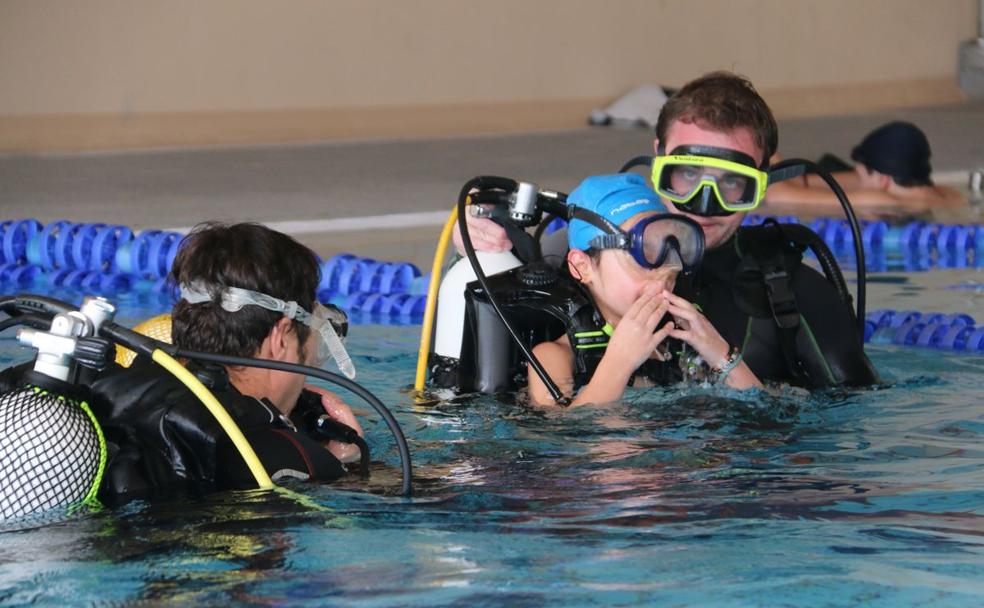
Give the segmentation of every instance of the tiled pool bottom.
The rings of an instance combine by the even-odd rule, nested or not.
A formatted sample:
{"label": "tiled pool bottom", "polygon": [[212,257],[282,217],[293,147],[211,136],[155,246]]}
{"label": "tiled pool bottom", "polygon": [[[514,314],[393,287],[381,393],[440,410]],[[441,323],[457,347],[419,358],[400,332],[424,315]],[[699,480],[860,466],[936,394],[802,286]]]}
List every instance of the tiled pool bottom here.
{"label": "tiled pool bottom", "polygon": [[[413,377],[419,326],[355,326],[350,343],[361,381],[394,409],[414,453],[416,494],[411,500],[394,497],[399,478],[394,445],[379,420],[366,425],[376,464],[370,483],[353,479],[336,486],[296,485],[304,500],[263,492],[218,494],[189,503],[139,503],[0,535],[0,605],[174,602],[185,604],[418,606],[677,605],[979,606],[984,586],[984,357],[938,350],[875,345],[868,350],[887,383],[876,390],[740,395],[707,389],[676,387],[631,391],[622,404],[554,413],[484,397],[417,406],[406,389]],[[980,307],[979,273],[887,275],[870,287],[869,309],[890,307],[974,313]],[[148,316],[154,306],[128,295],[122,317],[124,323]],[[14,344],[8,332],[0,342],[2,366],[31,355]]]}

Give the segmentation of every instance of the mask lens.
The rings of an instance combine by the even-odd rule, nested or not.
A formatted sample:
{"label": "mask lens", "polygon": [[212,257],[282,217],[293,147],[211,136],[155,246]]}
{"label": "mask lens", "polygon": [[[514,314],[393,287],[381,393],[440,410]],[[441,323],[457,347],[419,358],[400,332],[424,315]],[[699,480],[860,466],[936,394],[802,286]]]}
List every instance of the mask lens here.
{"label": "mask lens", "polygon": [[332,355],[332,346],[334,341],[344,339],[348,328],[347,315],[340,309],[331,304],[327,306],[316,302],[311,315],[311,326],[313,331],[318,334],[318,366],[323,365]]}
{"label": "mask lens", "polygon": [[662,215],[654,217],[636,227],[642,231],[642,253],[647,265],[654,268],[676,263],[686,268],[692,268],[699,263],[703,251],[703,241],[699,226],[678,217]]}
{"label": "mask lens", "polygon": [[667,171],[668,177],[668,190],[680,197],[685,198],[689,198],[699,186],[703,175],[701,168],[689,165],[678,165],[669,167]]}
{"label": "mask lens", "polygon": [[351,379],[355,377],[355,370],[350,358],[344,347],[342,339],[347,333],[348,325],[347,315],[340,309],[330,304],[326,306],[316,302],[310,319],[312,328],[319,335],[318,356],[322,366],[329,358],[334,359],[341,372]]}
{"label": "mask lens", "polygon": [[754,167],[747,167],[740,163],[711,157],[679,156],[672,156],[657,157],[653,167],[653,181],[660,195],[681,207],[693,206],[695,199],[705,188],[714,194],[719,206],[727,212],[749,211],[755,208],[760,201],[760,193],[764,192],[763,182],[768,178],[763,172]]}
{"label": "mask lens", "polygon": [[754,199],[754,188],[749,189],[753,182],[749,177],[733,173],[725,173],[717,179],[718,190],[722,199],[728,204],[737,205],[746,204],[750,202]]}
{"label": "mask lens", "polygon": [[313,311],[312,316],[323,321],[330,323],[336,334],[340,337],[346,337],[348,329],[348,318],[346,314],[343,310],[332,304],[325,305],[316,301]]}

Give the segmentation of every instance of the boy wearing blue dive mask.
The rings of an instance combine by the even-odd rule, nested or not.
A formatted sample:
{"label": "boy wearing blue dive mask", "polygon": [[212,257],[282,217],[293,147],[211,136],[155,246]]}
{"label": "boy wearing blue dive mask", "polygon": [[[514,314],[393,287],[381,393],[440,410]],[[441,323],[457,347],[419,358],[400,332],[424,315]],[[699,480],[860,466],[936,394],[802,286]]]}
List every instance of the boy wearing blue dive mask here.
{"label": "boy wearing blue dive mask", "polygon": [[[637,174],[589,177],[567,198],[573,218],[568,232],[569,250],[566,260],[570,274],[583,285],[606,324],[604,330],[610,337],[602,357],[590,380],[575,397],[572,405],[609,402],[619,399],[638,368],[651,358],[666,360],[657,350],[669,337],[688,343],[702,359],[712,363],[719,380],[734,388],[742,389],[760,385],[757,379],[702,314],[688,301],[671,293],[678,273],[693,270],[700,262],[703,251],[703,239],[699,226],[691,220],[666,213],[657,196]],[[538,344],[533,350],[548,373],[568,396],[574,391],[574,350],[565,334],[557,340]],[[554,404],[553,399],[538,376],[531,372],[529,376],[530,401],[542,405]],[[659,327],[667,314],[675,319]]]}

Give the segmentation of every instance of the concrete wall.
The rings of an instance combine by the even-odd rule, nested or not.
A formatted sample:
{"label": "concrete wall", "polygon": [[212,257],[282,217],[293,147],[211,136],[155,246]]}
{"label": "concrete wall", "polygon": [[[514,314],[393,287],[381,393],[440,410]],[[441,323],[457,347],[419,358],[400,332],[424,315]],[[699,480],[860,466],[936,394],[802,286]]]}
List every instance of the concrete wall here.
{"label": "concrete wall", "polygon": [[274,141],[344,137],[380,137],[581,126],[588,111],[645,82],[678,85],[705,71],[726,67],[750,76],[782,116],[932,103],[960,99],[955,79],[958,42],[976,36],[978,0],[497,0],[282,0],[0,0],[0,150],[39,150]]}

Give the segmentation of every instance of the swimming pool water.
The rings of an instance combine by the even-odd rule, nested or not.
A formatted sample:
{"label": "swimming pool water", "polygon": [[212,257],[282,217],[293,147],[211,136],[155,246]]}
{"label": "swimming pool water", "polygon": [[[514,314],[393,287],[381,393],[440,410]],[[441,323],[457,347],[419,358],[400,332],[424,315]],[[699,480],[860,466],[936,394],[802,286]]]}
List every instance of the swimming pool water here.
{"label": "swimming pool water", "polygon": [[[876,390],[739,394],[695,387],[632,390],[619,405],[546,413],[486,397],[415,404],[406,386],[412,381],[419,328],[367,325],[354,328],[350,345],[362,382],[393,408],[409,440],[415,463],[415,497],[394,497],[399,478],[395,448],[381,422],[366,425],[376,464],[369,484],[353,479],[335,486],[294,485],[303,499],[271,492],[218,493],[192,502],[137,503],[0,534],[0,604],[151,603],[410,606],[675,605],[980,606],[984,591],[984,357],[935,350],[875,345],[867,349],[887,382]],[[906,305],[924,311],[948,305],[970,313],[982,290],[919,287],[920,277],[904,277],[874,289],[869,307]],[[10,331],[0,338],[0,362],[4,366],[30,356],[12,342]],[[133,320],[151,313],[136,299],[125,312]],[[980,274],[965,272],[953,284],[980,283]]]}

